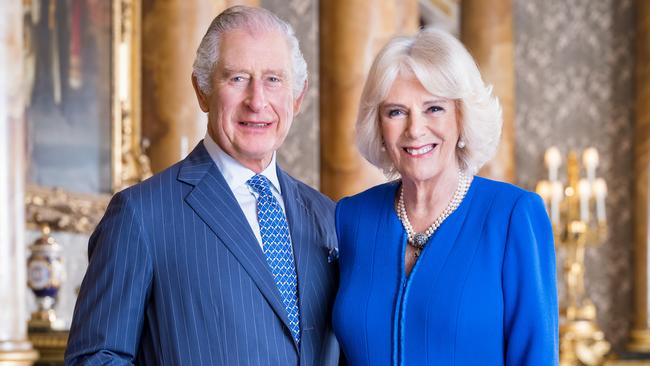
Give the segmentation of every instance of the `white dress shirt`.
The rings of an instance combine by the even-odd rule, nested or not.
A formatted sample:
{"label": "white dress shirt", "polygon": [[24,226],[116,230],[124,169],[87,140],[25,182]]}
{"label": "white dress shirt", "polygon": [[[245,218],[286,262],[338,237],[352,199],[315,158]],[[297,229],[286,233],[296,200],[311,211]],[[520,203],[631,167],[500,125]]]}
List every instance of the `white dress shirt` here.
{"label": "white dress shirt", "polygon": [[[235,197],[261,247],[263,247],[257,215],[257,193],[245,183],[257,173],[245,167],[240,163],[221,149],[207,133],[204,139],[204,145],[210,156],[217,166]],[[281,206],[283,211],[286,213],[276,169],[276,155],[274,151],[270,164],[259,174],[264,175],[271,183],[271,191]]]}

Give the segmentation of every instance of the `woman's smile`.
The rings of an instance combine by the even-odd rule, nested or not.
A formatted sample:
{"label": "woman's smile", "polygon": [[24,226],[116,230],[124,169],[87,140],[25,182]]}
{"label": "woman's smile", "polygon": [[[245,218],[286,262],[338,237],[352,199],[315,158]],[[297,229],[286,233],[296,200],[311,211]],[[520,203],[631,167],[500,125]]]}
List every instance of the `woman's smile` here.
{"label": "woman's smile", "polygon": [[405,147],[401,148],[410,156],[415,157],[422,157],[429,154],[431,152],[438,146],[438,144],[432,143],[433,144],[428,144],[417,147],[409,146],[410,147]]}

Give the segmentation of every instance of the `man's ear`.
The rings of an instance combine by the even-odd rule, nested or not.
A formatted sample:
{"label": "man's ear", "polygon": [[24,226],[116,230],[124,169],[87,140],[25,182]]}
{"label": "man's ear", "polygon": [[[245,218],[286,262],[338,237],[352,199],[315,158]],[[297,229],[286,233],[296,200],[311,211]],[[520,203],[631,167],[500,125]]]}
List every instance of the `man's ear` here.
{"label": "man's ear", "polygon": [[198,84],[198,81],[194,73],[192,73],[192,84],[200,107],[203,112],[209,112],[209,109],[208,96],[203,93]]}
{"label": "man's ear", "polygon": [[294,116],[298,115],[299,112],[304,98],[308,88],[308,82],[309,81],[305,80],[303,88],[298,97],[294,99],[293,108],[294,112]]}

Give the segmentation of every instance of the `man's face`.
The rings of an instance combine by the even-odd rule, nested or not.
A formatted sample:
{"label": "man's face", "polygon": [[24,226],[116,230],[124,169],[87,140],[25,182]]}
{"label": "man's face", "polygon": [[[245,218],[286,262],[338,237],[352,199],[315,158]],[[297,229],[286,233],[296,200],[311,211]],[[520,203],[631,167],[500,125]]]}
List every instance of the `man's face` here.
{"label": "man's face", "polygon": [[220,57],[212,73],[212,90],[209,95],[203,94],[194,83],[201,109],[208,114],[208,132],[218,145],[227,153],[248,168],[256,172],[262,171],[270,162],[274,151],[278,149],[283,142],[290,128],[294,114],[298,113],[304,91],[299,97],[294,99],[293,90],[293,77],[291,65],[291,54],[285,36],[278,32],[267,32],[261,31],[253,33],[243,29],[226,32],[222,36],[219,48]]}

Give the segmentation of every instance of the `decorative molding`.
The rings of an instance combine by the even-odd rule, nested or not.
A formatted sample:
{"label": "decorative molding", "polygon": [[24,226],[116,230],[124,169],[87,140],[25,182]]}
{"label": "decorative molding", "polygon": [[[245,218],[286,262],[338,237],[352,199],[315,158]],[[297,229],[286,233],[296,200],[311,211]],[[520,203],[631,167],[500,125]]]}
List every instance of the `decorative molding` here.
{"label": "decorative molding", "polygon": [[38,229],[46,225],[55,231],[62,231],[78,233],[90,233],[100,220],[108,204],[110,195],[99,195],[79,194],[67,192],[60,189],[35,186],[28,186],[25,199],[26,207],[26,219],[30,228]]}
{"label": "decorative molding", "polygon": [[141,5],[140,0],[113,0],[113,72],[112,113],[113,117],[112,132],[112,188],[115,192],[138,182],[151,175],[149,160],[142,150],[140,102],[141,69],[140,24]]}
{"label": "decorative molding", "polygon": [[[112,0],[112,84],[111,99],[112,107],[111,156],[111,191],[116,192],[152,175],[148,158],[144,155],[141,142],[140,93],[140,0]],[[106,207],[110,197],[104,194],[81,194],[64,191],[58,188],[46,187],[32,185],[26,188],[26,220],[29,227],[38,228],[47,225],[54,231],[67,231],[77,233],[90,233],[99,221]]]}

